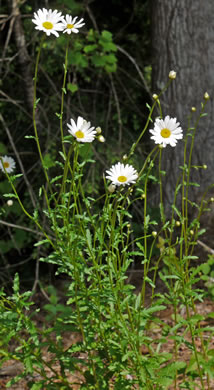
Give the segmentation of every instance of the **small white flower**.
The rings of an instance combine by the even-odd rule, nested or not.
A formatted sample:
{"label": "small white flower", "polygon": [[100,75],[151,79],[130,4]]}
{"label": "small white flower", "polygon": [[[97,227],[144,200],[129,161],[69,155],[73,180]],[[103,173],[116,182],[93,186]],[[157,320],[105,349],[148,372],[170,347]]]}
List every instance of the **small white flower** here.
{"label": "small white flower", "polygon": [[166,116],[165,119],[156,119],[154,125],[154,129],[149,130],[152,135],[150,138],[154,140],[156,144],[159,144],[163,146],[161,147],[166,147],[167,144],[169,144],[173,147],[175,147],[178,139],[182,139],[183,137],[183,132],[179,122],[176,122],[176,118],[171,118],[168,116]]}
{"label": "small white flower", "polygon": [[94,130],[94,127],[90,127],[91,125],[91,123],[86,121],[82,117],[78,117],[77,122],[76,124],[73,119],[70,119],[71,123],[72,124],[67,124],[68,128],[69,128],[68,132],[74,136],[77,140],[79,142],[92,142],[94,139],[97,133],[96,134],[96,130]]}
{"label": "small white flower", "polygon": [[[7,171],[5,172],[10,173],[15,169],[15,164],[16,166],[14,159],[10,157],[6,156],[2,157],[1,156],[2,161],[0,161],[0,168],[3,172]],[[2,164],[3,161],[3,166]]]}
{"label": "small white flower", "polygon": [[7,204],[10,208],[13,204],[13,200],[9,199],[7,202]]}
{"label": "small white flower", "polygon": [[84,19],[83,18],[76,22],[77,18],[77,17],[72,18],[72,16],[67,14],[63,20],[63,33],[71,34],[71,32],[76,33],[78,33],[80,28],[86,24],[84,23],[82,23]]}
{"label": "small white flower", "polygon": [[36,25],[35,29],[42,31],[46,33],[49,37],[51,33],[58,37],[59,35],[57,31],[62,31],[64,28],[63,20],[63,16],[61,16],[62,13],[57,11],[57,10],[52,11],[51,9],[48,10],[44,8],[38,10],[36,14],[36,12],[34,12],[34,19],[32,19],[32,22]]}
{"label": "small white flower", "polygon": [[138,176],[137,172],[131,165],[127,164],[126,165],[122,164],[120,162],[115,165],[111,167],[111,169],[106,171],[106,173],[109,175],[105,177],[113,182],[113,184],[118,186],[121,185],[128,185],[132,183],[135,183]]}

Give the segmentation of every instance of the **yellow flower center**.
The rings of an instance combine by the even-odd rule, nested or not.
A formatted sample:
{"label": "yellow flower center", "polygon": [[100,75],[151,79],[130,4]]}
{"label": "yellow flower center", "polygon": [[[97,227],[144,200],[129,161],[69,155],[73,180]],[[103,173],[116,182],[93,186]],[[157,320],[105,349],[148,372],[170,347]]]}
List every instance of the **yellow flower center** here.
{"label": "yellow flower center", "polygon": [[44,28],[49,30],[53,29],[53,24],[51,22],[47,21],[46,21],[42,24]]}
{"label": "yellow flower center", "polygon": [[127,177],[125,176],[119,176],[118,179],[119,182],[123,183],[127,181]]}
{"label": "yellow flower center", "polygon": [[76,132],[75,135],[77,138],[84,138],[85,137],[84,133],[80,130]]}
{"label": "yellow flower center", "polygon": [[5,169],[9,168],[10,164],[8,162],[4,162],[3,164]]}
{"label": "yellow flower center", "polygon": [[171,131],[169,129],[165,128],[161,130],[161,133],[160,133],[163,138],[169,138],[171,134]]}
{"label": "yellow flower center", "polygon": [[67,29],[71,29],[75,26],[73,24],[67,24]]}

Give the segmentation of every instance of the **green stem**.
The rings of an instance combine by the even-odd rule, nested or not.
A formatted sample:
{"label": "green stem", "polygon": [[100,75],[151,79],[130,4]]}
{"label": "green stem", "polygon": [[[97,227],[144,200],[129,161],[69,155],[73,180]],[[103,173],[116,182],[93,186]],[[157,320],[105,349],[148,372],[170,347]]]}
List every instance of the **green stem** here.
{"label": "green stem", "polygon": [[44,160],[42,154],[40,145],[39,140],[37,128],[36,119],[36,108],[38,103],[36,95],[37,86],[38,68],[41,50],[45,35],[42,36],[41,42],[39,46],[38,52],[36,60],[35,70],[34,79],[34,87],[33,106],[33,124],[35,136],[35,138],[39,154],[43,169],[48,186],[49,189],[52,195],[53,195],[52,189],[50,183],[46,168],[45,169]]}
{"label": "green stem", "polygon": [[66,153],[64,143],[63,125],[63,118],[64,100],[64,96],[66,92],[65,86],[66,84],[67,70],[68,58],[69,40],[70,39],[67,39],[67,43],[65,55],[64,72],[63,82],[61,98],[61,103],[60,120],[60,127],[61,135],[62,149],[65,157],[66,157]]}

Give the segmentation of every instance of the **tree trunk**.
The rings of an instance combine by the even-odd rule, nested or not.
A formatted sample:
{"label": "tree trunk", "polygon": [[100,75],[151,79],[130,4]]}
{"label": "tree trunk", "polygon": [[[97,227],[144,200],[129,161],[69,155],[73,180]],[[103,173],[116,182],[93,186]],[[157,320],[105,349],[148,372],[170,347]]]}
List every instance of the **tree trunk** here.
{"label": "tree trunk", "polygon": [[[163,116],[168,115],[177,119],[186,134],[188,118],[193,106],[197,109],[194,118],[200,113],[202,97],[206,91],[211,95],[214,90],[214,16],[214,0],[203,0],[203,6],[201,0],[153,0],[153,7],[152,11],[153,23],[153,92],[157,93],[168,80],[169,70],[177,71],[177,76],[163,96],[161,100],[163,112]],[[192,179],[200,184],[200,188],[194,187],[191,192],[193,200],[197,200],[200,194],[205,190],[207,186],[214,182],[214,137],[213,133],[214,111],[214,105],[212,95],[205,109],[209,116],[201,118],[196,132],[195,145],[193,153],[193,165],[207,165],[207,170],[201,169],[195,171]],[[176,180],[181,172],[179,168],[183,161],[183,154],[184,146],[183,142],[179,141],[175,148],[168,146],[163,150],[163,169],[167,172],[164,181],[164,197],[167,209],[172,204]]]}

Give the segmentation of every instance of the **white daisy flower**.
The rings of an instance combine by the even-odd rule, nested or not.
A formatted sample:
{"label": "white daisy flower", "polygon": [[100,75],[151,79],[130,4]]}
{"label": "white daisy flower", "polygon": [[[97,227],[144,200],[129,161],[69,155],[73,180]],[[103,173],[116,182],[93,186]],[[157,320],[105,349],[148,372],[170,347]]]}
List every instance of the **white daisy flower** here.
{"label": "white daisy flower", "polygon": [[148,131],[152,134],[151,139],[153,139],[154,140],[156,144],[160,144],[164,147],[169,144],[173,147],[175,147],[178,139],[182,139],[183,137],[183,131],[181,127],[179,122],[176,122],[176,118],[171,118],[168,116],[166,116],[165,119],[161,119],[157,118],[155,121],[154,125],[154,129]]}
{"label": "white daisy flower", "polygon": [[82,117],[78,117],[77,122],[76,124],[73,119],[70,119],[71,123],[72,124],[67,124],[68,128],[69,128],[68,132],[74,136],[77,140],[79,142],[92,142],[94,139],[97,133],[96,134],[96,130],[94,130],[94,127],[90,127],[91,125],[91,123],[86,121]]}
{"label": "white daisy flower", "polygon": [[48,10],[44,8],[38,10],[36,14],[36,12],[34,12],[34,19],[32,19],[32,22],[36,25],[35,29],[42,31],[46,33],[46,35],[50,36],[50,34],[54,34],[57,38],[59,36],[58,31],[62,31],[64,29],[64,25],[62,22],[64,17],[60,15],[63,13],[57,11],[57,10],[52,11],[51,9]]}
{"label": "white daisy flower", "polygon": [[124,165],[125,164],[117,163],[118,164],[112,166],[111,169],[105,172],[109,175],[105,177],[113,182],[113,184],[118,186],[123,185],[128,185],[132,183],[135,183],[138,176],[137,172],[132,166],[128,164]]}
{"label": "white daisy flower", "polygon": [[72,16],[67,14],[63,20],[63,25],[64,29],[63,33],[71,34],[71,32],[75,33],[79,33],[79,28],[80,28],[86,24],[84,23],[82,23],[84,19],[83,18],[76,22],[77,18],[77,17],[72,18]]}
{"label": "white daisy flower", "polygon": [[[3,172],[7,171],[5,172],[10,173],[15,169],[15,164],[16,166],[14,159],[12,157],[4,156],[5,157],[1,157],[0,164],[0,168]],[[3,165],[2,163],[3,161]]]}

